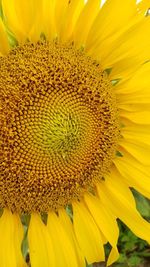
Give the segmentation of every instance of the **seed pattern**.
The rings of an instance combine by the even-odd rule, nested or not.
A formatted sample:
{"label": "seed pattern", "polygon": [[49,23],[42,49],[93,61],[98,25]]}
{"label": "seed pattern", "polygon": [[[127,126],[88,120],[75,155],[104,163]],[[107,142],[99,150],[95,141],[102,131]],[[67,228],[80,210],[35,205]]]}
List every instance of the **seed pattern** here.
{"label": "seed pattern", "polygon": [[94,187],[94,183],[96,179],[101,179],[108,170],[115,154],[119,133],[118,118],[115,98],[113,94],[111,85],[106,74],[97,63],[89,57],[85,55],[83,51],[76,50],[73,45],[55,43],[41,42],[34,44],[29,42],[21,46],[16,47],[6,56],[1,58],[0,70],[1,112],[0,129],[2,138],[1,155],[0,200],[0,207],[7,207],[12,210],[20,213],[37,211],[42,212],[46,212],[50,210],[56,210],[70,203],[75,199],[80,199],[84,193]]}

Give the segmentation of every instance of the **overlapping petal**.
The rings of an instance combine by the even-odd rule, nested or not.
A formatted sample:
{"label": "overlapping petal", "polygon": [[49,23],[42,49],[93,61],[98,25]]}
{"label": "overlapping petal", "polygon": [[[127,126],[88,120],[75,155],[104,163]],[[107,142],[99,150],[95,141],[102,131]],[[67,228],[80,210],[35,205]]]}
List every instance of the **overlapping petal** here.
{"label": "overlapping petal", "polygon": [[10,48],[8,40],[8,36],[6,32],[6,29],[2,20],[0,16],[0,56],[7,54],[9,52]]}
{"label": "overlapping petal", "polygon": [[104,251],[101,234],[94,220],[90,214],[83,202],[77,203],[79,202],[74,202],[73,205],[73,221],[74,229],[76,236],[78,242],[82,252],[87,260],[88,263],[98,262],[103,261],[105,260]]}
{"label": "overlapping petal", "polygon": [[128,152],[124,151],[123,152],[123,157],[114,159],[114,163],[118,169],[122,176],[127,182],[129,186],[133,187],[138,191],[145,195],[146,197],[150,198],[150,170],[149,166],[144,166],[131,155]]}
{"label": "overlapping petal", "polygon": [[55,261],[54,250],[53,246],[52,241],[48,233],[48,231],[46,227],[38,214],[32,214],[29,227],[28,234],[29,247],[30,251],[30,255],[31,263],[33,267],[43,267],[43,266],[47,267],[52,266],[52,267],[56,267]]}
{"label": "overlapping petal", "polygon": [[42,1],[38,0],[38,1],[33,0],[29,1],[13,0],[2,0],[2,5],[4,20],[6,25],[13,33],[19,42],[21,43],[25,42],[27,38],[31,39],[32,41],[36,41],[39,39],[41,31],[40,24],[40,15],[39,10],[41,10],[41,5]]}
{"label": "overlapping petal", "polygon": [[136,235],[150,243],[150,224],[143,219],[137,211],[136,208],[129,201],[126,194],[123,194],[117,191],[115,187],[113,186],[111,182],[107,183],[107,179],[106,178],[106,182],[100,183],[97,187],[100,199],[101,199],[102,203],[107,203],[107,205],[111,211],[129,227]]}
{"label": "overlapping petal", "polygon": [[4,211],[0,219],[0,240],[1,244],[0,255],[1,267],[27,267],[27,266],[23,258],[21,251],[21,245],[23,238],[23,227],[20,220],[19,216],[15,214],[12,214],[8,209],[4,209]]}
{"label": "overlapping petal", "polygon": [[[109,0],[100,8],[100,0],[88,0],[86,4],[84,0],[45,0],[39,1],[1,0],[3,12],[3,20],[0,16],[0,57],[8,54],[10,50],[8,39],[8,31],[12,32],[19,44],[23,44],[28,40],[32,42],[37,42],[41,36],[48,41],[73,42],[76,48],[85,48],[85,52],[100,63],[103,69],[112,69],[109,76],[112,81],[119,78],[122,80],[113,88],[116,95],[121,127],[121,137],[118,144],[120,155],[115,157],[109,174],[104,177],[104,181],[97,183],[97,190],[94,195],[86,193],[81,201],[73,201],[73,217],[72,222],[64,209],[60,209],[57,214],[49,211],[47,226],[43,222],[39,214],[31,214],[28,236],[31,262],[32,267],[54,267],[58,266],[65,267],[86,267],[85,257],[88,263],[105,261],[104,249],[103,245],[108,241],[113,246],[106,265],[112,264],[118,257],[117,242],[119,233],[116,218],[120,219],[138,236],[150,242],[150,225],[137,213],[135,202],[130,187],[134,188],[150,199],[150,89],[150,41],[150,17],[145,15],[147,10],[150,6],[149,1],[143,0],[137,5],[135,0]],[[23,237],[23,229],[19,217],[4,208],[4,212],[0,220],[0,238],[3,245],[0,250],[1,267],[26,267],[21,252],[21,244]]]}

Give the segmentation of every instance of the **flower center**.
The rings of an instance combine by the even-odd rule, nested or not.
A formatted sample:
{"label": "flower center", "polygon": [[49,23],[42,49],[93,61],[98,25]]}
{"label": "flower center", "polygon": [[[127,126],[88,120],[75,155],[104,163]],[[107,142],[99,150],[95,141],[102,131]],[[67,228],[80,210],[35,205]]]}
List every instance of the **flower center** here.
{"label": "flower center", "polygon": [[101,179],[110,167],[115,153],[119,134],[118,119],[115,98],[112,91],[111,85],[106,74],[97,63],[87,56],[81,51],[75,49],[73,45],[62,45],[55,43],[40,42],[35,45],[29,42],[12,50],[7,56],[1,57],[0,72],[0,80],[2,108],[1,117],[2,144],[1,149],[2,158],[0,184],[0,207],[7,207],[13,211],[22,212],[58,210],[57,209],[70,203],[75,199],[80,199],[84,193],[94,187],[95,179]]}

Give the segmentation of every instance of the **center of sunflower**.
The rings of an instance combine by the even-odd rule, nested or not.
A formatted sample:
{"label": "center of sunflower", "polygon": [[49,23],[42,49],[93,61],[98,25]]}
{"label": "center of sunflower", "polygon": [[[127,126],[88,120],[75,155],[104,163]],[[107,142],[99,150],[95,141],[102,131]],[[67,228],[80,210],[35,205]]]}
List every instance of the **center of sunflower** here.
{"label": "center of sunflower", "polygon": [[0,208],[7,207],[13,211],[22,212],[58,210],[57,209],[70,203],[75,199],[80,199],[83,195],[85,191],[91,190],[94,186],[95,181],[102,178],[109,169],[115,154],[119,132],[117,111],[115,99],[107,75],[95,61],[85,55],[83,51],[76,50],[73,45],[62,45],[55,43],[40,42],[35,44],[29,42],[12,50],[7,56],[1,58],[0,71],[0,81],[2,106],[1,119],[2,142],[1,151],[2,158],[0,184]]}

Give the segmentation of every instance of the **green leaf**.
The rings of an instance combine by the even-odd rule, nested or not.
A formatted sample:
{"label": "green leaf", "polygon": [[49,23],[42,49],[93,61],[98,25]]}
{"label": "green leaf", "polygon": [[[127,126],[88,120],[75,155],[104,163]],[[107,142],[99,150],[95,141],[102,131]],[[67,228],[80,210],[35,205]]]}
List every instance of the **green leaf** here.
{"label": "green leaf", "polygon": [[133,194],[134,194],[137,206],[137,208],[141,214],[143,217],[144,215],[144,217],[149,219],[150,217],[150,201],[148,200],[143,196],[137,192],[138,191],[133,190]]}
{"label": "green leaf", "polygon": [[128,261],[129,267],[135,267],[139,266],[139,265],[142,261],[142,259],[136,255],[134,255],[128,259]]}
{"label": "green leaf", "polygon": [[127,259],[125,254],[120,254],[119,258],[117,262],[120,263],[125,263]]}

